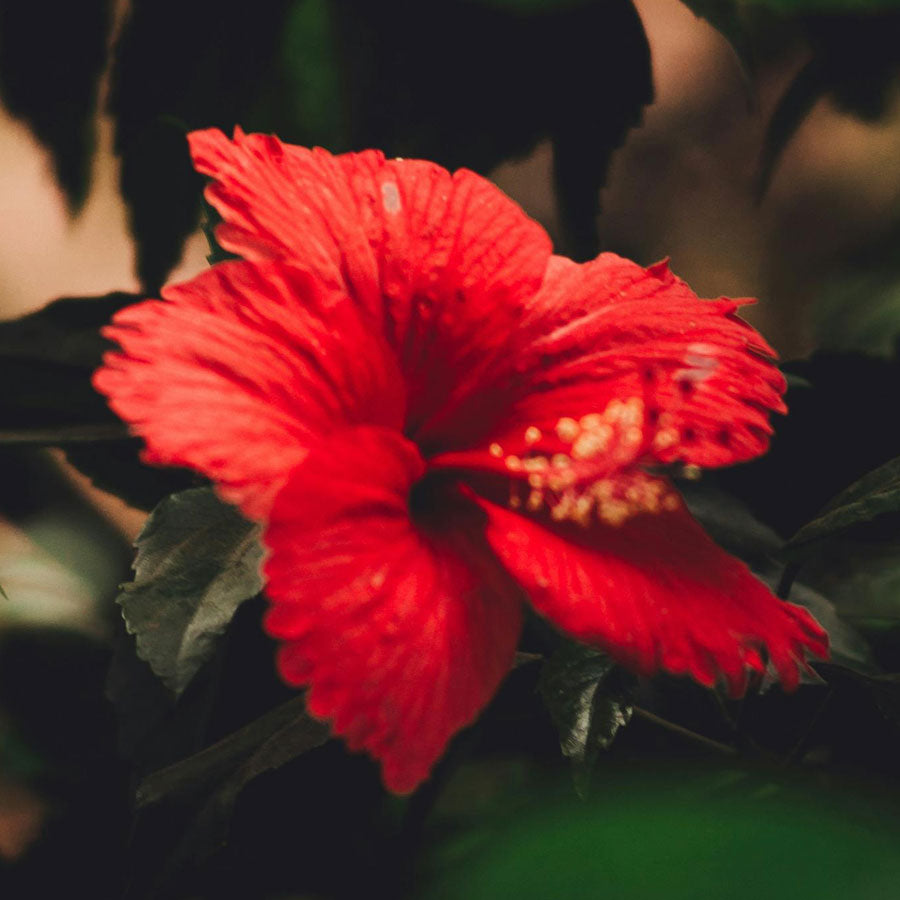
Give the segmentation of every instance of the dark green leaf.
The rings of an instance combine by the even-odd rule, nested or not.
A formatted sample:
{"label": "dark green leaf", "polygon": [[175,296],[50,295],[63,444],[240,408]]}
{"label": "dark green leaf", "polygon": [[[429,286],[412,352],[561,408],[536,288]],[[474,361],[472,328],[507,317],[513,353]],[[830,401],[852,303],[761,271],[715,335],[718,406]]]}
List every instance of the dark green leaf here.
{"label": "dark green leaf", "polygon": [[804,545],[838,535],[884,514],[900,512],[900,458],[896,458],[864,476],[838,495],[826,506],[821,515],[800,529],[787,544],[787,549],[794,550]]}
{"label": "dark green leaf", "polygon": [[[191,168],[185,134],[193,128],[218,126],[230,133],[237,123],[252,131],[256,125],[251,113],[260,96],[273,88],[269,77],[278,60],[277,50],[289,1],[279,0],[257,4],[250,16],[243,7],[207,0],[185,4],[176,0],[132,0],[127,20],[116,48],[110,104],[116,123],[116,149],[122,158],[121,183],[138,249],[138,273],[146,290],[155,294],[181,256],[184,240],[198,223],[202,180]],[[260,125],[272,131],[271,120]]]}
{"label": "dark green leaf", "polygon": [[[780,558],[783,542],[774,531],[755,518],[739,500],[702,482],[680,486],[692,513],[702,524],[719,545],[748,564],[752,571],[774,591],[777,587],[785,567]],[[808,609],[829,634],[831,658],[855,670],[871,671],[874,665],[870,648],[863,637],[849,624],[840,617],[830,599],[804,583],[793,583],[789,600]]]}
{"label": "dark green leaf", "polygon": [[[790,414],[772,419],[776,430],[770,451],[753,462],[704,475],[704,482],[713,480],[741,499],[756,516],[786,539],[818,514],[824,506],[850,483],[900,454],[900,432],[892,416],[885,414],[885,398],[900,393],[900,362],[853,353],[818,352],[806,360],[792,362],[785,368],[806,380],[810,386],[789,389],[786,401]],[[827,465],[814,463],[827,459]],[[839,412],[841,425],[835,423]]]}
{"label": "dark green leaf", "polygon": [[99,443],[81,443],[67,442],[64,448],[67,461],[90,479],[97,488],[116,495],[132,506],[149,512],[166,497],[173,493],[204,484],[206,480],[184,469],[152,467],[141,463],[139,455],[144,442],[137,438],[125,438],[117,440],[105,440]]}
{"label": "dark green leaf", "polygon": [[218,636],[223,632],[240,604],[262,590],[260,567],[263,555],[258,527],[244,520],[235,509],[219,500],[209,488],[195,488],[169,497],[155,509],[138,539],[134,581],[125,585],[118,599],[129,632],[136,636],[138,654],[175,694],[180,694],[214,650]]}
{"label": "dark green leaf", "polygon": [[[543,138],[553,141],[555,174],[564,229],[563,244],[568,253],[580,257],[593,256],[597,249],[596,219],[599,193],[610,157],[653,97],[649,49],[641,22],[630,0],[610,0],[560,8],[550,3],[526,10],[491,5],[440,0],[428,4],[401,2],[375,4],[338,0],[335,4],[351,102],[351,145],[381,147],[390,155],[430,158],[450,168],[465,166],[485,174],[505,160],[527,154]],[[435,22],[440,22],[441,41],[433,41]]]}
{"label": "dark green leaf", "polygon": [[[100,365],[103,353],[113,345],[100,335],[100,330],[118,310],[139,300],[135,295],[117,292],[101,297],[59,299],[33,313],[17,319],[0,322],[0,381],[8,387],[0,393],[0,422],[5,432],[41,429],[47,433],[36,433],[36,442],[52,444],[59,442],[52,429],[73,426],[119,426],[121,435],[121,424],[108,407],[104,398],[95,392],[90,383],[92,372]],[[64,441],[66,434],[64,429],[59,436]]]}
{"label": "dark green leaf", "polygon": [[[814,13],[834,14],[847,13],[859,13],[887,11],[895,9],[900,5],[900,0],[738,0],[743,4],[767,8],[784,15],[796,15]],[[723,0],[724,4],[735,0]]]}
{"label": "dark green leaf", "polygon": [[102,297],[62,298],[22,318],[0,322],[0,382],[14,387],[0,392],[0,444],[10,444],[65,447],[69,461],[101,488],[142,509],[150,509],[171,492],[188,487],[197,480],[182,470],[152,468],[141,463],[138,457],[141,442],[128,436],[128,428],[110,410],[105,399],[90,384],[94,370],[101,364],[103,354],[115,346],[99,333],[117,311],[142,299],[136,295],[116,292]]}
{"label": "dark green leaf", "polygon": [[98,83],[107,58],[107,37],[111,22],[112,0],[80,0],[76,3],[56,3],[49,10],[47,5],[26,0],[4,0],[0,5],[0,96],[9,112],[26,123],[40,142],[51,151],[57,179],[73,212],[80,207],[87,194],[94,139]]}
{"label": "dark green leaf", "polygon": [[586,792],[594,764],[602,751],[608,749],[620,728],[628,724],[632,715],[631,680],[608,655],[583,645],[570,642],[558,649],[543,666],[539,682],[539,690],[558,730],[563,754],[573,761],[576,786],[580,793]]}
{"label": "dark green leaf", "polygon": [[188,817],[174,846],[167,854],[161,880],[165,881],[186,867],[194,867],[227,842],[235,802],[245,786],[258,776],[280,767],[324,743],[331,732],[326,724],[312,719],[306,712],[304,697],[298,697],[277,707],[244,727],[194,755],[153,773],[143,780],[138,787],[136,801],[139,808],[175,804],[188,810]]}
{"label": "dark green leaf", "polygon": [[565,10],[590,5],[597,2],[597,0],[474,0],[482,5],[499,9],[525,13],[539,13],[551,10]]}
{"label": "dark green leaf", "polygon": [[149,775],[139,785],[136,798],[138,806],[147,806],[175,798],[216,792],[218,803],[224,800],[230,806],[243,786],[258,775],[280,766],[324,742],[329,737],[329,727],[324,723],[313,719],[306,713],[305,698],[299,697],[279,706],[237,731],[190,757]]}

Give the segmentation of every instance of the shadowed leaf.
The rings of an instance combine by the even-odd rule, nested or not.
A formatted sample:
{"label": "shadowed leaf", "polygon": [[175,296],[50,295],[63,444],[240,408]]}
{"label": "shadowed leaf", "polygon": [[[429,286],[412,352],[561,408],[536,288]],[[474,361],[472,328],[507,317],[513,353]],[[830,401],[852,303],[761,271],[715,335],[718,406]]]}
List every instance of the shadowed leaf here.
{"label": "shadowed leaf", "polygon": [[[104,352],[113,346],[98,333],[116,311],[141,299],[131,294],[117,292],[100,297],[58,299],[37,311],[17,319],[0,322],[0,382],[13,388],[0,391],[0,422],[4,431],[44,430],[44,435],[34,443],[56,444],[65,442],[65,428],[69,426],[121,426],[120,422],[108,408],[105,399],[95,392],[90,382],[93,371],[100,363]],[[58,439],[53,435],[56,428],[62,428]]]}
{"label": "shadowed leaf", "polygon": [[91,383],[92,372],[101,364],[103,354],[115,347],[99,333],[117,311],[142,299],[139,295],[117,292],[105,296],[57,299],[41,309],[17,319],[0,322],[0,382],[14,387],[0,392],[0,445],[58,446],[65,448],[68,460],[98,487],[119,496],[131,505],[148,510],[169,494],[195,484],[197,479],[183,470],[152,468],[139,462],[140,440],[130,437],[127,428],[108,407],[106,399],[95,391]]}
{"label": "shadowed leaf", "polygon": [[279,706],[242,728],[190,757],[149,775],[138,787],[136,801],[139,806],[148,806],[168,799],[215,792],[214,801],[217,805],[231,805],[242,787],[259,774],[282,765],[306,751],[323,743],[330,736],[327,724],[307,716],[304,697],[298,697]]}
{"label": "shadowed leaf", "polygon": [[834,498],[817,518],[801,528],[790,540],[785,548],[795,550],[804,545],[838,535],[856,526],[870,521],[881,515],[900,512],[900,458],[896,458],[864,476]]}
{"label": "shadowed leaf", "polygon": [[608,655],[580,644],[568,643],[551,656],[542,669],[539,682],[539,690],[559,733],[562,753],[573,761],[576,789],[584,795],[589,785],[591,771],[599,755],[610,746],[620,728],[628,724],[633,712],[631,697],[632,679],[617,667]]}
{"label": "shadowed leaf", "polygon": [[116,121],[116,152],[122,157],[121,186],[129,211],[130,226],[138,244],[138,274],[147,291],[155,294],[181,256],[185,238],[198,224],[202,180],[191,167],[185,135],[191,129],[218,125],[229,133],[237,123],[252,131],[256,125],[250,113],[260,97],[266,93],[267,78],[277,58],[277,48],[288,0],[265,0],[254,7],[252,16],[244,8],[207,0],[186,4],[173,0],[131,0],[129,14],[117,46],[109,107]]}
{"label": "shadowed leaf", "polygon": [[55,174],[73,213],[79,209],[87,194],[94,139],[98,83],[107,58],[107,37],[111,22],[111,0],[80,0],[76,3],[55,3],[52,7],[29,0],[4,0],[0,5],[0,96],[9,112],[26,123],[36,137],[52,154]]}
{"label": "shadowed leaf", "polygon": [[231,620],[239,605],[262,590],[259,568],[264,554],[258,539],[258,527],[244,520],[235,509],[219,500],[209,488],[195,488],[169,497],[155,509],[136,543],[135,579],[124,586],[118,600],[129,632],[136,636],[138,656],[150,664],[153,670],[172,691],[179,695],[214,651],[217,639]]}
{"label": "shadowed leaf", "polygon": [[[600,190],[612,152],[641,117],[643,106],[653,99],[649,49],[641,21],[630,0],[569,4],[474,3],[440,0],[427,4],[406,1],[380,4],[335,0],[334,4],[349,89],[352,146],[380,146],[390,156],[425,157],[452,169],[464,166],[485,174],[502,162],[528,154],[543,138],[553,141],[554,171],[563,226],[562,248],[575,257],[594,257],[599,246],[596,225]],[[441,41],[434,41],[435,22],[440,22]]]}
{"label": "shadowed leaf", "polygon": [[147,776],[137,788],[136,801],[139,810],[154,806],[177,807],[187,810],[188,816],[175,845],[167,852],[160,879],[164,884],[186,868],[192,868],[227,843],[235,804],[243,788],[260,775],[279,768],[324,743],[330,734],[327,724],[313,719],[306,713],[304,697],[298,697],[284,703],[216,743],[189,757]]}
{"label": "shadowed leaf", "polygon": [[832,99],[841,111],[867,122],[878,121],[886,112],[888,91],[900,69],[900,52],[896,38],[900,22],[900,14],[895,3],[837,2],[826,4],[791,3],[784,1],[769,4],[785,13],[806,12],[801,21],[812,51],[811,59],[801,69],[780,99],[767,128],[756,179],[756,192],[759,199],[767,191],[784,149],[819,99],[826,96]]}

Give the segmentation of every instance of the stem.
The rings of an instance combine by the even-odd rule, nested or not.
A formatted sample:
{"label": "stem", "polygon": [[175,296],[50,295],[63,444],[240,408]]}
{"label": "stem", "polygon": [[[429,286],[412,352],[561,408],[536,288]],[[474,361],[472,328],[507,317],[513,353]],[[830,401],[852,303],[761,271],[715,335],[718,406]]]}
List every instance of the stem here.
{"label": "stem", "polygon": [[633,706],[634,715],[685,738],[726,755],[737,755],[738,752],[736,748],[707,737],[656,715],[638,706]]}
{"label": "stem", "polygon": [[124,439],[131,436],[126,425],[119,423],[79,426],[61,426],[48,428],[0,429],[0,445],[48,445],[53,446],[74,443]]}
{"label": "stem", "polygon": [[791,562],[786,565],[776,590],[776,596],[785,601],[788,599],[794,581],[800,569],[800,564],[796,562]]}

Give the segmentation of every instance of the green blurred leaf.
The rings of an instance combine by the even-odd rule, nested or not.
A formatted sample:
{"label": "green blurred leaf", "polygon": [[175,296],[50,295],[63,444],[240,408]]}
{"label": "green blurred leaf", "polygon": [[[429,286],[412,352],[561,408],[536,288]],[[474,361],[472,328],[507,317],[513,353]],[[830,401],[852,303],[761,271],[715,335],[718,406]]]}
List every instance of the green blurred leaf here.
{"label": "green blurred leaf", "polygon": [[286,100],[290,113],[297,126],[295,140],[323,145],[333,150],[343,149],[347,141],[346,103],[339,53],[333,4],[328,0],[295,0],[289,11],[284,25],[281,52],[281,66],[287,87]]}
{"label": "green blurred leaf", "polygon": [[597,0],[473,0],[478,4],[503,10],[524,13],[538,13],[556,10],[564,10],[597,4]]}
{"label": "green blurred leaf", "polygon": [[45,430],[39,443],[55,444],[54,429],[60,429],[60,438],[65,439],[68,426],[119,426],[120,436],[126,433],[120,422],[108,408],[105,399],[95,392],[90,382],[93,371],[100,365],[103,353],[114,346],[99,334],[115,312],[141,299],[135,295],[117,292],[100,297],[64,298],[53,301],[41,309],[20,318],[0,322],[0,382],[13,387],[0,392],[0,422],[4,431]]}
{"label": "green blurred leaf", "polygon": [[896,812],[878,805],[873,809],[838,795],[824,798],[820,787],[802,791],[777,776],[743,778],[725,785],[716,787],[713,776],[678,770],[662,775],[642,770],[639,778],[619,773],[592,802],[575,805],[550,804],[518,810],[475,847],[445,853],[443,866],[435,866],[425,896],[429,900],[495,900],[502,897],[535,900],[550,898],[610,898],[616,900],[722,900],[794,900],[799,895],[831,900],[894,900],[900,871],[896,846],[900,835]]}
{"label": "green blurred leaf", "polygon": [[900,457],[887,463],[855,482],[837,496],[826,506],[821,515],[800,529],[787,543],[786,549],[793,551],[809,543],[833,537],[885,514],[900,512]]}
{"label": "green blurred leaf", "polygon": [[118,600],[129,632],[136,636],[138,654],[174,693],[180,694],[215,649],[216,642],[241,603],[258,593],[262,587],[260,568],[263,556],[258,527],[242,518],[237,510],[219,500],[210,488],[195,488],[169,497],[154,510],[136,542],[135,579],[124,586]]}
{"label": "green blurred leaf", "polygon": [[849,269],[829,279],[816,301],[812,311],[816,345],[827,349],[845,351],[859,351],[869,354],[888,357],[894,354],[900,332],[900,267],[897,260],[897,248],[900,244],[900,236],[894,233],[888,246],[879,248],[862,259],[854,261]]}
{"label": "green blurred leaf", "polygon": [[80,208],[87,194],[95,139],[95,116],[99,81],[107,59],[107,41],[112,18],[112,0],[81,0],[77,3],[42,4],[26,0],[4,0],[0,5],[0,97],[11,115],[24,121],[38,140],[50,151],[56,176],[73,214]]}
{"label": "green blurred leaf", "polygon": [[621,670],[608,655],[589,647],[568,641],[549,658],[542,668],[538,688],[559,733],[561,750],[573,762],[576,787],[582,795],[587,792],[591,771],[600,754],[610,746],[619,730],[630,722],[633,710],[631,698],[633,679]]}
{"label": "green blurred leaf", "polygon": [[831,13],[877,12],[896,9],[900,4],[900,0],[736,0],[743,5],[767,8],[784,15],[798,15],[806,13]]}

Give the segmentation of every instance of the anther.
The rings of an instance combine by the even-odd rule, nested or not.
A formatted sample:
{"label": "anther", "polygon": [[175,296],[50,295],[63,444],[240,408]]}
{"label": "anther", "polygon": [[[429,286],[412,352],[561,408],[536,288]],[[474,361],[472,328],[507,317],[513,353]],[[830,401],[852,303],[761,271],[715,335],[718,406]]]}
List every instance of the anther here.
{"label": "anther", "polygon": [[567,443],[573,442],[580,432],[580,426],[574,419],[567,417],[563,417],[557,423],[556,428],[556,432],[559,439]]}

